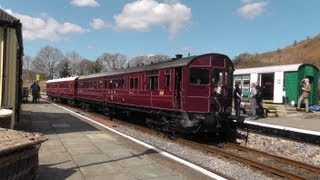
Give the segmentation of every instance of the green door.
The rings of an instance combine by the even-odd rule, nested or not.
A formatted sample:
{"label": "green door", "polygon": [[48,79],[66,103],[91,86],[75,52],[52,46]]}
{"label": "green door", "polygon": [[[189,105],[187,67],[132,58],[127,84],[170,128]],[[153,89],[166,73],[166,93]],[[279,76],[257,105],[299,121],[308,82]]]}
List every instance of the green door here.
{"label": "green door", "polygon": [[291,103],[293,100],[296,105],[299,97],[299,84],[298,73],[296,72],[285,72],[284,75],[284,81],[285,79],[284,86],[284,90],[285,90],[288,103]]}
{"label": "green door", "polygon": [[[318,102],[318,88],[319,76],[319,72],[318,68],[312,65],[308,64],[304,64],[300,66],[298,72],[299,70],[299,84],[301,80],[307,77],[310,81],[311,89],[309,97],[309,104],[312,105],[317,104]],[[302,93],[300,89],[300,94]]]}

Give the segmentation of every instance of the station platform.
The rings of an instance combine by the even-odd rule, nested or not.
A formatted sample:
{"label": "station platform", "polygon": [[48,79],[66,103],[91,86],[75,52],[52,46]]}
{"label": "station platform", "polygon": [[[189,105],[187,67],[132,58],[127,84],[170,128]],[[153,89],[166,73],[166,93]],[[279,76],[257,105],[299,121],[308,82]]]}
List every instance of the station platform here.
{"label": "station platform", "polygon": [[309,113],[301,112],[294,112],[296,113],[291,113],[285,116],[275,117],[260,118],[256,120],[251,120],[250,117],[246,117],[244,123],[252,124],[271,127],[282,129],[285,129],[308,134],[316,135],[320,136],[320,112]]}
{"label": "station platform", "polygon": [[85,179],[134,180],[139,179],[160,180],[164,179],[179,180],[188,179],[186,176],[176,171],[172,168],[166,166],[151,158],[151,154],[156,153],[149,150],[138,150],[130,146],[124,141],[119,139],[110,132],[106,131],[101,131],[91,124],[83,121],[64,110],[51,104],[41,101],[40,103],[34,104],[22,104],[20,121],[17,125],[15,129],[27,131],[43,133],[49,140],[42,144],[39,153],[39,166],[37,179],[74,179],[78,180]]}

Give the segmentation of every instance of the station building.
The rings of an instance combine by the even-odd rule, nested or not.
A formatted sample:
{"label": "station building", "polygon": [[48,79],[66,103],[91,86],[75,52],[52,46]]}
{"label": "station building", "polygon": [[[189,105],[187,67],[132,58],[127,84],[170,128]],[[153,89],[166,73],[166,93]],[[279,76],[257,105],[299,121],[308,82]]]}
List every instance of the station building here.
{"label": "station building", "polygon": [[234,75],[234,83],[240,83],[243,91],[244,98],[248,98],[250,90],[250,83],[258,83],[262,87],[264,100],[271,103],[287,103],[296,104],[299,98],[302,93],[301,86],[301,81],[305,78],[309,78],[311,86],[311,90],[309,98],[309,104],[311,105],[318,104],[318,100],[319,94],[318,95],[319,77],[319,69],[315,66],[311,64],[291,64],[287,65],[283,65],[260,67],[249,68],[239,69],[235,70]]}
{"label": "station building", "polygon": [[[23,54],[22,33],[22,25],[19,19],[12,16],[1,9],[0,10],[0,107],[0,118],[5,118],[6,115],[8,120],[8,125],[4,125],[9,128],[13,128],[14,122],[18,120],[20,104],[20,100],[21,99],[17,98],[21,96],[21,85],[22,81],[21,77],[22,71],[22,58]],[[9,117],[7,112],[11,112]],[[0,124],[3,122],[1,120]]]}

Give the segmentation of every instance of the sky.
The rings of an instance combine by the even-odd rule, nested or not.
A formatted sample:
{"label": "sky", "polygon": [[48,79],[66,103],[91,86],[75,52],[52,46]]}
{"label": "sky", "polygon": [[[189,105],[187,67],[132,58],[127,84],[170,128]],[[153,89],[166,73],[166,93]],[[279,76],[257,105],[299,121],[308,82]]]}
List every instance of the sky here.
{"label": "sky", "polygon": [[314,0],[214,0],[46,0],[0,0],[0,8],[19,19],[23,25],[23,39],[25,56],[35,57],[42,47],[49,46],[56,47],[64,53],[76,52],[86,59],[94,60],[104,53],[119,53],[125,55],[130,59],[136,56],[145,55],[163,54],[172,57],[176,54],[191,55],[198,55],[208,53],[220,53],[225,54],[232,58],[242,53],[263,53],[285,47],[291,44],[296,40],[298,41],[318,35],[320,31],[320,0]]}

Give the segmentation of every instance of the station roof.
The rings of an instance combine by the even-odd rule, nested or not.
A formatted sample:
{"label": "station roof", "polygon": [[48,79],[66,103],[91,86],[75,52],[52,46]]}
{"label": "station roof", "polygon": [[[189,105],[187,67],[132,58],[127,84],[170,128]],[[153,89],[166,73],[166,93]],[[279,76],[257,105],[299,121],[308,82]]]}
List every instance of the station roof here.
{"label": "station roof", "polygon": [[247,68],[241,69],[237,69],[234,71],[234,75],[248,74],[257,73],[265,73],[280,72],[297,71],[301,65],[304,65],[301,62],[300,64],[296,64],[282,65],[271,66],[259,67]]}
{"label": "station roof", "polygon": [[78,76],[73,76],[75,77],[70,77],[55,79],[46,81],[46,83],[63,82],[61,81],[72,81],[78,78]]}
{"label": "station roof", "polygon": [[4,10],[0,9],[0,21],[3,22],[10,23],[19,22],[19,19],[16,18],[5,12]]}
{"label": "station roof", "polygon": [[16,33],[20,49],[19,47],[20,58],[21,57],[23,56],[23,46],[22,29],[22,25],[19,19],[16,18],[12,16],[6,12],[4,10],[0,9],[0,26],[15,28],[16,29]]}

